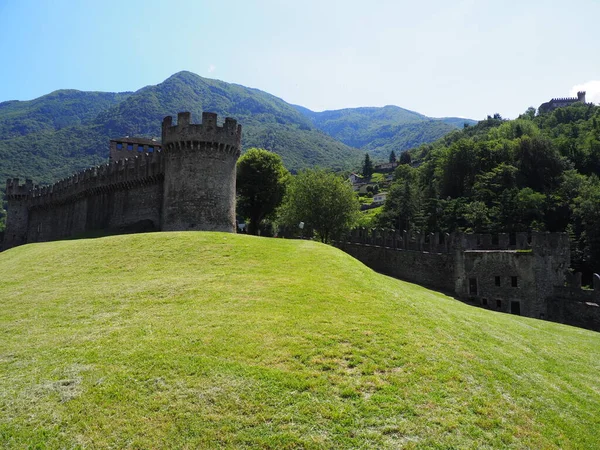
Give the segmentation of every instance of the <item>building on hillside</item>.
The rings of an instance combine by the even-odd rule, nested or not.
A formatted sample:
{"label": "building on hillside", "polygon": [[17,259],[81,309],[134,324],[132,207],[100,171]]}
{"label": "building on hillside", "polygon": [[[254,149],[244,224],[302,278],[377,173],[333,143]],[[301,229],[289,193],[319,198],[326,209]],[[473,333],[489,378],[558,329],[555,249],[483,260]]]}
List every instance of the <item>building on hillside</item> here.
{"label": "building on hillside", "polygon": [[547,102],[540,105],[538,109],[539,113],[545,113],[550,112],[560,107],[566,107],[578,102],[586,104],[586,91],[580,91],[577,93],[577,97],[565,98],[554,98]]}
{"label": "building on hillside", "polygon": [[171,116],[165,117],[162,123],[162,141],[136,138],[113,139],[110,143],[110,156],[108,164],[92,167],[49,186],[35,186],[30,179],[21,185],[18,178],[6,180],[6,197],[8,205],[6,225],[2,250],[27,243],[49,241],[75,236],[98,230],[121,233],[141,231],[181,231],[194,230],[236,232],[235,199],[236,163],[241,151],[241,127],[233,118],[226,118],[222,126],[217,126],[217,114],[204,112],[201,124],[192,124],[190,112],[178,113],[176,126]]}
{"label": "building on hillside", "polygon": [[353,185],[358,184],[364,183],[365,181],[364,177],[354,172],[350,174],[349,179],[349,180]]}
{"label": "building on hillside", "polygon": [[382,192],[380,193],[374,194],[373,199],[373,203],[376,204],[383,204],[385,201],[387,197],[387,193],[386,192]]}
{"label": "building on hillside", "polygon": [[396,162],[386,162],[388,163],[384,163],[376,165],[375,164],[374,171],[376,172],[380,172],[380,173],[393,171],[398,165],[400,163]]}
{"label": "building on hillside", "polygon": [[162,146],[160,142],[155,139],[151,139],[127,136],[123,138],[115,139],[110,140],[109,149],[109,161],[115,161],[130,158],[142,154],[158,152],[162,151]]}

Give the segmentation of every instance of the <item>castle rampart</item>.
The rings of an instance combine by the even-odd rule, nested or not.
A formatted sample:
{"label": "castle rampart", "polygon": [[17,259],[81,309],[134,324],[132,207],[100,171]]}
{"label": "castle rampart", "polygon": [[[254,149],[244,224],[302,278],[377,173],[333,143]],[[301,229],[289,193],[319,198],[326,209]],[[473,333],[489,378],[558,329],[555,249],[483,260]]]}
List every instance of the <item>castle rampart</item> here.
{"label": "castle rampart", "polygon": [[580,91],[577,93],[577,97],[561,98],[553,98],[549,101],[544,103],[538,108],[540,113],[546,113],[554,110],[560,107],[570,106],[571,105],[578,102],[586,104],[586,91]]}
{"label": "castle rampart", "polygon": [[[227,118],[222,128],[217,125],[217,115],[213,113],[202,113],[202,124],[191,124],[190,113],[179,113],[177,125],[173,126],[172,117],[168,116],[162,122],[162,142],[165,161],[165,179],[163,205],[163,230],[203,230],[235,232],[235,183],[236,163],[240,154],[241,140],[241,128],[234,119]],[[211,173],[211,177],[197,176],[204,171]]]}
{"label": "castle rampart", "polygon": [[[600,294],[596,293],[595,297],[580,288],[581,283],[579,274],[579,288],[567,271],[570,263],[569,239],[567,233],[511,233],[489,234],[439,233],[423,234],[404,231],[379,229],[369,230],[365,228],[352,230],[344,240],[337,243],[340,248],[375,270],[407,281],[416,283],[442,291],[488,309],[581,326],[600,331],[600,309],[597,304]],[[600,293],[600,277],[596,276],[595,285]],[[564,288],[565,281],[574,287]]]}
{"label": "castle rampart", "polygon": [[[6,192],[9,207],[3,249],[30,242],[46,241],[68,237],[95,230],[114,229],[123,231],[172,230],[185,230],[189,229],[235,231],[235,164],[240,152],[241,128],[234,119],[226,118],[224,127],[218,127],[216,114],[204,113],[205,124],[190,125],[190,113],[181,113],[177,126],[173,126],[170,116],[164,122],[169,124],[165,132],[168,150],[161,150],[162,144],[150,140],[125,138],[111,141],[111,157],[109,163],[84,170],[49,186],[40,187],[27,180],[25,184],[20,184],[18,179],[7,179]],[[117,149],[116,143],[136,142],[139,147],[133,150],[125,148]],[[165,194],[167,186],[170,190],[166,201]]]}

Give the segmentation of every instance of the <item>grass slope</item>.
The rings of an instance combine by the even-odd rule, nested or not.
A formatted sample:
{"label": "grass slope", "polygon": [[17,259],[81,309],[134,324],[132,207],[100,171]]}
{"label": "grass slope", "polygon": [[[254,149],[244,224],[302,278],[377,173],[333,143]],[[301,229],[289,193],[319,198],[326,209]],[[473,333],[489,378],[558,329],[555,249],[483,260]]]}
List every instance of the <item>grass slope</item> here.
{"label": "grass slope", "polygon": [[477,309],[437,293],[375,273],[339,250],[314,242],[254,238],[227,234],[197,233],[163,233],[28,245],[0,253],[0,440],[6,448],[104,448],[211,447],[286,448],[359,447],[454,448],[598,448],[600,444],[600,333]]}

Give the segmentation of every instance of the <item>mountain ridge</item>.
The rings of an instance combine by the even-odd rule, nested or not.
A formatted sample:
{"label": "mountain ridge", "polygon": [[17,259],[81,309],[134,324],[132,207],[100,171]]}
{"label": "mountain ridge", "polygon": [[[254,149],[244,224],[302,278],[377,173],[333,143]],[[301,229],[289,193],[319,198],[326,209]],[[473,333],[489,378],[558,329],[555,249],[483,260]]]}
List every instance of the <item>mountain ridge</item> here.
{"label": "mountain ridge", "polygon": [[[191,111],[193,120],[200,121],[202,111],[216,112],[221,120],[230,115],[243,125],[243,148],[262,147],[280,154],[290,171],[317,165],[339,170],[356,168],[367,151],[386,159],[386,153],[394,145],[397,154],[409,145],[415,146],[437,138],[440,133],[455,129],[441,122],[432,122],[423,115],[391,105],[383,108],[369,107],[332,111],[324,115],[285,101],[260,89],[203,77],[188,71],[180,71],[157,84],[145,86],[134,92],[107,92],[60,89],[32,100],[23,101],[13,100],[0,103],[0,178],[31,178],[37,183],[50,183],[73,172],[105,161],[108,155],[108,140],[124,136],[159,137],[162,118],[180,111]],[[331,132],[334,128],[347,129],[354,127],[355,116],[373,124],[361,128],[361,136],[349,138],[342,133]],[[323,124],[327,114],[336,116],[336,123]],[[392,122],[403,114],[406,128]],[[397,140],[406,129],[410,139]],[[437,135],[428,131],[434,123]]]}

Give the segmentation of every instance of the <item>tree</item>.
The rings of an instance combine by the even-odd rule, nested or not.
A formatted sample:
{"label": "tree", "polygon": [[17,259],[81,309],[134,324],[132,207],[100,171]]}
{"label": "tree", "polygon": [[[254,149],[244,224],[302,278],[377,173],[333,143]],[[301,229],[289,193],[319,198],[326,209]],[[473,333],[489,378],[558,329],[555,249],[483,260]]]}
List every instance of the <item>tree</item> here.
{"label": "tree", "polygon": [[364,177],[368,179],[372,176],[373,172],[373,165],[370,159],[369,154],[365,154],[365,158],[363,164],[362,173]]}
{"label": "tree", "polygon": [[282,223],[296,228],[300,222],[304,222],[306,228],[315,230],[322,242],[329,242],[332,238],[336,238],[344,231],[350,228],[356,223],[359,213],[359,202],[348,181],[333,173],[318,168],[302,170],[297,176],[292,178],[288,186],[279,214]]}
{"label": "tree", "polygon": [[410,154],[406,151],[405,151],[401,153],[399,163],[402,165],[407,165],[411,164],[411,158]]}
{"label": "tree", "polygon": [[237,202],[238,214],[250,219],[248,232],[254,235],[258,234],[259,227],[262,221],[270,216],[281,203],[290,174],[284,166],[280,156],[272,152],[263,149],[251,148],[237,161],[237,189],[238,198]]}
{"label": "tree", "polygon": [[394,151],[393,150],[390,152],[389,161],[391,163],[395,163],[396,161],[396,155]]}

